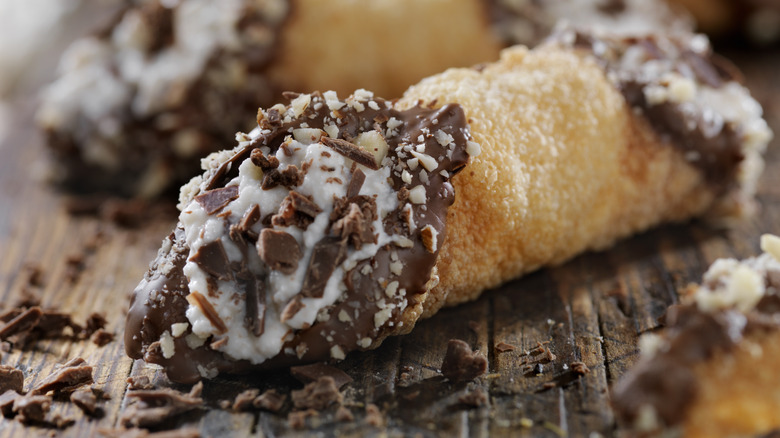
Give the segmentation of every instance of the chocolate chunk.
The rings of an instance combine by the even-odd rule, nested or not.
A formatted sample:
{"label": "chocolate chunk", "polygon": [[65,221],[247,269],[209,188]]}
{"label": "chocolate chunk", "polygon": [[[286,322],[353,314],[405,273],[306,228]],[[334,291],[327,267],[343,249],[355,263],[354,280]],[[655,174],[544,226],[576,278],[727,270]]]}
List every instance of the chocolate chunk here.
{"label": "chocolate chunk", "polygon": [[295,165],[291,165],[280,171],[277,169],[272,169],[265,173],[261,187],[264,190],[269,190],[279,186],[283,186],[289,189],[292,189],[302,184],[304,177],[304,172],[300,171]]}
{"label": "chocolate chunk", "polygon": [[260,220],[261,214],[260,208],[258,204],[255,204],[242,218],[238,225],[242,231],[247,231]]}
{"label": "chocolate chunk", "polygon": [[93,335],[91,339],[94,344],[101,347],[106,345],[114,340],[114,334],[103,329],[98,329]]}
{"label": "chocolate chunk", "polygon": [[24,378],[23,371],[7,365],[0,365],[0,395],[10,390],[19,393],[23,392]]}
{"label": "chocolate chunk", "polygon": [[6,391],[0,395],[0,412],[4,417],[9,418],[13,416],[13,406],[16,400],[24,396],[14,391]]}
{"label": "chocolate chunk", "polygon": [[244,322],[249,331],[259,337],[264,333],[266,305],[266,283],[265,278],[258,278],[253,274],[247,270],[243,270],[236,274],[236,279],[239,287],[245,291],[245,317]]}
{"label": "chocolate chunk", "polygon": [[95,415],[97,411],[97,398],[91,389],[86,388],[82,388],[73,392],[70,397],[70,401],[83,411],[86,415]]}
{"label": "chocolate chunk", "polygon": [[482,355],[476,352],[472,352],[470,346],[464,341],[455,339],[451,339],[448,343],[447,351],[441,369],[442,375],[454,383],[469,381],[484,374],[487,369],[487,359]]}
{"label": "chocolate chunk", "polygon": [[227,328],[224,322],[209,301],[201,294],[197,292],[191,292],[186,298],[190,304],[197,306],[209,321],[217,330],[218,334],[223,334],[227,332]]}
{"label": "chocolate chunk", "polygon": [[44,422],[46,414],[49,412],[52,401],[51,397],[39,395],[29,395],[17,398],[13,404],[13,413],[18,415],[18,419],[24,423],[40,423]]}
{"label": "chocolate chunk", "polygon": [[238,197],[238,186],[233,185],[223,188],[214,189],[201,194],[194,198],[201,206],[205,210],[207,214],[212,215],[219,211],[232,201]]}
{"label": "chocolate chunk", "polygon": [[324,145],[329,147],[345,157],[372,170],[378,170],[379,167],[375,160],[374,156],[369,152],[350,142],[345,140],[326,137],[322,137],[320,141]]}
{"label": "chocolate chunk", "polygon": [[351,198],[358,196],[366,177],[365,173],[357,168],[352,172],[352,176],[350,182],[347,188],[346,197]]}
{"label": "chocolate chunk", "polygon": [[131,403],[122,414],[119,421],[124,427],[152,427],[160,425],[173,416],[203,407],[203,400],[199,397],[197,384],[189,395],[169,388],[153,390],[141,390],[128,392],[127,397],[131,399]]}
{"label": "chocolate chunk", "polygon": [[42,395],[52,391],[57,393],[74,390],[84,385],[93,383],[93,367],[89,365],[81,358],[75,358],[64,365],[55,371],[42,381],[37,383],[29,393],[33,395]]}
{"label": "chocolate chunk", "polygon": [[476,389],[467,393],[463,395],[458,398],[458,402],[463,405],[470,407],[480,407],[486,405],[488,400],[487,396],[481,388],[477,387]]}
{"label": "chocolate chunk", "polygon": [[296,226],[301,229],[306,230],[313,220],[322,210],[312,199],[297,192],[291,192],[281,203],[278,214],[272,217],[272,225],[281,227]]}
{"label": "chocolate chunk", "polygon": [[190,261],[196,262],[201,269],[213,277],[219,280],[228,280],[231,278],[228,258],[221,240],[217,240],[204,244],[199,248],[197,253],[190,258]]}
{"label": "chocolate chunk", "polygon": [[273,270],[279,271],[285,274],[290,274],[294,273],[298,266],[299,261],[302,256],[300,245],[294,237],[285,232],[266,228],[261,231],[257,245],[258,253],[261,259]]}
{"label": "chocolate chunk", "polygon": [[280,319],[281,322],[285,322],[293,318],[305,305],[301,301],[300,297],[296,296],[286,305],[281,314]]}
{"label": "chocolate chunk", "polygon": [[367,425],[374,427],[381,427],[384,425],[385,421],[384,417],[378,407],[374,403],[370,403],[366,405],[366,415],[364,420]]}
{"label": "chocolate chunk", "polygon": [[247,411],[254,407],[253,403],[255,399],[259,396],[259,389],[253,389],[249,389],[242,392],[237,395],[232,405],[232,409],[235,411]]}
{"label": "chocolate chunk", "polygon": [[281,394],[275,389],[269,389],[253,400],[253,406],[257,408],[276,413],[280,412],[283,407],[286,397],[285,395]]}
{"label": "chocolate chunk", "polygon": [[515,346],[504,342],[498,342],[500,343],[496,344],[495,348],[497,352],[501,353],[509,351],[513,351],[517,348]]}
{"label": "chocolate chunk", "polygon": [[144,390],[151,389],[154,387],[150,380],[148,376],[132,376],[127,378],[126,382],[128,383],[128,390]]}
{"label": "chocolate chunk", "polygon": [[83,332],[83,337],[88,338],[94,333],[101,329],[104,329],[107,323],[107,320],[104,314],[93,312],[88,318],[85,324]]}
{"label": "chocolate chunk", "polygon": [[328,280],[334,271],[336,267],[342,263],[346,252],[346,245],[344,240],[334,237],[329,237],[324,238],[315,244],[312,253],[302,287],[301,294],[305,297],[309,297],[318,298],[322,297]]}
{"label": "chocolate chunk", "polygon": [[290,374],[301,383],[307,384],[315,381],[322,377],[331,377],[339,389],[345,385],[353,381],[351,377],[343,371],[338,368],[326,364],[322,362],[299,366],[290,367]]}
{"label": "chocolate chunk", "polygon": [[334,403],[341,404],[343,397],[335,383],[335,380],[329,376],[324,376],[319,378],[315,381],[305,385],[303,389],[292,391],[291,395],[293,403],[296,409],[309,409],[322,410]]}
{"label": "chocolate chunk", "polygon": [[26,310],[5,324],[0,330],[0,340],[6,340],[11,336],[27,332],[34,328],[39,322],[43,313],[40,307],[33,307]]}
{"label": "chocolate chunk", "polygon": [[376,201],[373,197],[363,196],[357,196],[349,199],[343,198],[336,199],[330,218],[333,223],[331,228],[333,233],[346,240],[357,249],[361,248],[363,243],[376,243],[376,237],[372,223],[377,219],[377,210]]}
{"label": "chocolate chunk", "polygon": [[591,372],[590,371],[590,370],[585,363],[581,362],[572,362],[570,365],[571,370],[575,373],[581,375],[585,375]]}
{"label": "chocolate chunk", "polygon": [[268,172],[270,170],[278,168],[279,164],[279,160],[274,156],[266,157],[259,148],[252,150],[250,155],[250,159],[253,164],[258,167],[264,172]]}

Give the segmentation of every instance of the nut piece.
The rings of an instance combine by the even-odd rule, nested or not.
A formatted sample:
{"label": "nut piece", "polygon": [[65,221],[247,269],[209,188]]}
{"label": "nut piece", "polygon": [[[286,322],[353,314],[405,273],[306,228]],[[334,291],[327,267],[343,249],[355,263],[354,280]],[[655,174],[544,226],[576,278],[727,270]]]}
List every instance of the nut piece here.
{"label": "nut piece", "polygon": [[437,249],[438,245],[438,232],[434,227],[430,225],[426,225],[421,231],[421,236],[423,244],[426,250],[430,253],[435,253]]}

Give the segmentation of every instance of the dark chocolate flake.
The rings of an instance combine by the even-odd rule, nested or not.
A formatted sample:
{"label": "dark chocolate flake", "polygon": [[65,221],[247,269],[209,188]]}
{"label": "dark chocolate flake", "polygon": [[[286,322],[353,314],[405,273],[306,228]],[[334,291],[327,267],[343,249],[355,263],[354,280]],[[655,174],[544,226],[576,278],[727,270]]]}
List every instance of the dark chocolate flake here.
{"label": "dark chocolate flake", "polygon": [[291,274],[295,272],[302,254],[299,243],[293,236],[285,232],[271,229],[263,229],[260,234],[257,246],[259,257],[272,269],[287,274]]}
{"label": "dark chocolate flake", "polygon": [[208,214],[211,215],[219,211],[232,201],[238,197],[238,186],[228,186],[230,187],[221,188],[208,191],[195,197],[195,199]]}
{"label": "dark chocolate flake", "polygon": [[297,296],[291,300],[284,309],[280,317],[280,321],[284,323],[285,322],[293,318],[305,305],[301,301],[300,297]]}
{"label": "dark chocolate flake", "polygon": [[347,188],[346,197],[350,198],[354,197],[358,195],[364,183],[366,176],[364,172],[360,169],[356,169],[353,173],[349,184]]}
{"label": "dark chocolate flake", "polygon": [[97,398],[91,389],[87,388],[82,388],[73,392],[70,397],[70,401],[83,411],[86,415],[95,415],[97,411]]}
{"label": "dark chocolate flake", "polygon": [[304,177],[304,172],[298,169],[297,166],[291,165],[285,168],[284,170],[272,169],[265,173],[261,186],[262,190],[269,190],[279,186],[283,186],[289,189],[292,189],[302,184]]}
{"label": "dark chocolate flake", "polygon": [[278,168],[279,164],[279,160],[273,155],[268,157],[265,156],[260,149],[253,149],[250,155],[250,159],[253,164],[258,167],[265,172]]}
{"label": "dark chocolate flake", "polygon": [[30,395],[22,397],[16,398],[13,404],[13,413],[17,414],[20,421],[24,423],[40,423],[44,422],[46,414],[50,411],[52,401],[51,397],[39,395]]}
{"label": "dark chocolate flake", "polygon": [[281,203],[278,214],[274,215],[271,220],[272,225],[282,227],[296,226],[301,229],[306,230],[316,217],[322,210],[312,199],[297,192],[291,192]]}
{"label": "dark chocolate flake", "polygon": [[0,365],[0,395],[8,391],[14,391],[20,394],[23,390],[24,380],[24,376],[22,371],[11,366],[7,365]]}
{"label": "dark chocolate flake", "polygon": [[345,157],[372,170],[378,170],[379,168],[373,155],[367,151],[348,141],[340,139],[336,139],[328,137],[322,137],[321,141],[324,145],[329,147]]}
{"label": "dark chocolate flake", "polygon": [[221,240],[217,240],[203,245],[199,248],[197,253],[189,259],[196,263],[204,271],[215,278],[221,280],[228,280],[231,278],[228,258]]}
{"label": "dark chocolate flake", "polygon": [[334,271],[336,267],[342,263],[345,256],[346,242],[339,238],[329,236],[324,238],[315,244],[311,256],[302,287],[301,294],[305,297],[310,297],[319,298],[323,296],[324,290],[328,280]]}
{"label": "dark chocolate flake", "polygon": [[261,336],[264,332],[264,323],[266,308],[266,287],[265,278],[257,278],[250,272],[245,270],[236,275],[240,288],[246,291],[245,304],[246,308],[245,313],[245,323],[248,330],[256,336]]}
{"label": "dark chocolate flake", "polygon": [[11,336],[18,334],[27,332],[34,328],[39,322],[43,314],[43,313],[40,307],[33,307],[26,310],[11,320],[0,329],[0,340],[5,340]]}
{"label": "dark chocolate flake", "polygon": [[93,383],[93,367],[89,365],[82,358],[76,358],[63,365],[62,367],[55,371],[42,381],[35,385],[29,393],[33,395],[42,395],[52,391],[56,393],[70,391],[89,384]]}
{"label": "dark chocolate flake", "polygon": [[487,361],[485,357],[477,352],[473,352],[468,344],[462,340],[452,339],[448,342],[447,351],[441,369],[442,375],[454,383],[469,381],[485,373],[487,369]]}
{"label": "dark chocolate flake", "polygon": [[154,390],[129,391],[127,395],[132,402],[125,410],[119,420],[124,427],[152,427],[162,424],[172,416],[203,407],[203,401],[200,397],[195,387],[188,395],[169,388]]}

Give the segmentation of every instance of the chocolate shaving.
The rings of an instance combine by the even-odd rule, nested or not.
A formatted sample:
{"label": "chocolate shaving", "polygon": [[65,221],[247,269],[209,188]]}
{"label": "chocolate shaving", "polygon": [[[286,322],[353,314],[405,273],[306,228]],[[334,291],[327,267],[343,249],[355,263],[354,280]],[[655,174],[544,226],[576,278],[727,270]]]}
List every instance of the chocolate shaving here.
{"label": "chocolate shaving", "polygon": [[314,409],[320,411],[332,404],[341,404],[343,397],[336,385],[334,379],[329,376],[324,376],[319,378],[315,381],[305,385],[303,389],[292,391],[291,395],[293,403],[296,409]]}
{"label": "chocolate shaving", "polygon": [[6,340],[11,336],[27,332],[34,328],[39,322],[43,313],[40,307],[33,307],[26,310],[11,320],[0,329],[0,340]]}
{"label": "chocolate shaving", "polygon": [[39,395],[27,395],[29,396],[19,397],[14,401],[12,411],[13,413],[18,415],[18,419],[22,422],[27,424],[34,423],[40,423],[44,422],[46,414],[50,411],[52,401],[51,397]]}
{"label": "chocolate shaving", "polygon": [[452,339],[448,342],[447,351],[441,369],[442,375],[454,383],[469,381],[485,373],[487,369],[487,359],[482,355],[477,352],[473,352],[468,344],[462,340]]}
{"label": "chocolate shaving", "polygon": [[261,259],[273,270],[279,271],[285,274],[291,274],[295,272],[302,254],[299,243],[293,236],[285,232],[266,228],[261,231],[257,245],[258,253]]}
{"label": "chocolate shaving", "polygon": [[501,353],[509,351],[513,351],[517,348],[515,346],[504,342],[498,342],[500,343],[496,344],[495,348],[497,352]]}
{"label": "chocolate shaving", "polygon": [[371,153],[348,141],[340,139],[327,137],[322,137],[320,141],[324,145],[330,147],[340,154],[349,159],[370,169],[375,170],[380,169],[374,157]]}
{"label": "chocolate shaving", "polygon": [[126,382],[128,383],[128,390],[144,390],[151,389],[154,387],[150,380],[148,376],[132,376],[127,378]]}
{"label": "chocolate shaving", "polygon": [[35,385],[29,393],[33,395],[42,395],[53,391],[55,394],[74,390],[82,386],[93,383],[93,367],[89,365],[81,358],[75,358],[65,364],[42,381]]}
{"label": "chocolate shaving", "polygon": [[11,366],[7,365],[0,365],[0,395],[8,391],[14,391],[20,394],[23,390],[24,380],[24,375],[22,371]]}
{"label": "chocolate shaving", "polygon": [[288,303],[282,312],[280,319],[281,322],[285,322],[293,318],[305,305],[301,301],[300,297],[296,296]]}
{"label": "chocolate shaving", "polygon": [[220,280],[230,280],[230,275],[229,260],[221,240],[217,240],[203,245],[199,248],[197,253],[190,258],[190,261],[195,262],[204,271],[213,277]]}
{"label": "chocolate shaving", "polygon": [[70,397],[70,401],[74,404],[86,414],[92,416],[96,414],[97,410],[97,398],[91,389],[86,388],[82,388],[73,392]]}
{"label": "chocolate shaving", "polygon": [[315,381],[322,377],[331,377],[339,389],[345,385],[353,381],[351,377],[343,371],[337,368],[321,362],[299,366],[290,367],[290,373],[295,379],[304,384],[307,384]]}
{"label": "chocolate shaving", "polygon": [[360,249],[363,243],[376,243],[376,237],[372,223],[377,219],[377,210],[376,201],[373,197],[363,196],[358,196],[351,198],[339,198],[335,200],[334,209],[329,217],[333,223],[331,228],[332,232],[353,245],[356,249]]}
{"label": "chocolate shaving", "polygon": [[356,168],[352,174],[349,185],[348,184],[346,195],[347,198],[352,198],[358,195],[364,183],[366,177],[365,173],[361,170]]}
{"label": "chocolate shaving", "polygon": [[305,297],[309,297],[318,298],[322,297],[328,280],[334,271],[336,267],[342,263],[345,256],[346,246],[345,241],[341,239],[329,236],[324,238],[315,244],[312,253],[302,287],[301,294]]}
{"label": "chocolate shaving", "polygon": [[231,408],[235,411],[248,411],[254,407],[253,403],[255,399],[259,396],[259,389],[252,388],[254,389],[248,389],[238,394],[234,400]]}
{"label": "chocolate shaving", "polygon": [[173,416],[203,407],[203,401],[199,395],[203,384],[194,386],[189,395],[169,388],[153,390],[141,390],[128,392],[127,397],[131,399],[131,403],[125,410],[119,420],[124,427],[152,427],[160,425]]}
{"label": "chocolate shaving", "polygon": [[203,295],[196,291],[189,293],[186,298],[189,303],[198,307],[204,315],[217,330],[218,334],[223,334],[227,332],[227,328],[219,315],[211,304]]}
{"label": "chocolate shaving", "polygon": [[22,395],[14,391],[6,391],[0,395],[0,411],[4,417],[9,418],[13,416],[13,406],[16,400],[23,397]]}
{"label": "chocolate shaving", "polygon": [[312,199],[297,192],[291,192],[281,203],[278,214],[272,217],[272,225],[281,227],[296,226],[301,229],[306,230],[313,220],[322,210]]}
{"label": "chocolate shaving", "polygon": [[236,276],[239,287],[245,291],[245,316],[244,323],[249,331],[258,337],[264,333],[266,304],[266,287],[265,278],[257,278],[252,273],[247,270],[242,270]]}
{"label": "chocolate shaving", "polygon": [[194,198],[201,206],[209,216],[219,211],[232,201],[238,197],[238,186],[233,185],[223,188],[214,189],[201,194]]}
{"label": "chocolate shaving", "polygon": [[251,162],[256,166],[260,168],[263,172],[267,172],[273,169],[278,168],[279,164],[279,160],[273,155],[266,157],[261,150],[258,148],[251,151],[250,158]]}
{"label": "chocolate shaving", "polygon": [[572,362],[570,365],[571,370],[575,373],[581,375],[585,375],[591,372],[590,371],[590,370],[585,363],[581,362]]}
{"label": "chocolate shaving", "polygon": [[254,407],[272,412],[277,413],[282,409],[286,399],[286,395],[280,394],[276,389],[269,389],[253,400],[253,405]]}
{"label": "chocolate shaving", "polygon": [[269,190],[279,186],[283,186],[289,189],[296,187],[303,183],[304,177],[304,172],[299,170],[296,165],[289,165],[284,170],[272,169],[265,173],[261,186],[262,190]]}

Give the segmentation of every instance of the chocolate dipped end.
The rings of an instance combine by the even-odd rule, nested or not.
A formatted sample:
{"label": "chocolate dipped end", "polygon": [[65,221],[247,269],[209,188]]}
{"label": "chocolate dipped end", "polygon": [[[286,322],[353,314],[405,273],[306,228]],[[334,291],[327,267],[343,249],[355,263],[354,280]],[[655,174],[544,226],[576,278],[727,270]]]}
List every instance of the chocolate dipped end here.
{"label": "chocolate dipped end", "polygon": [[[202,245],[196,254],[191,254],[182,224],[169,236],[155,262],[135,292],[125,332],[127,355],[162,365],[173,381],[190,382],[222,372],[236,373],[341,358],[350,351],[374,347],[387,335],[397,332],[405,309],[416,304],[425,290],[446,232],[446,210],[454,201],[454,190],[448,179],[466,164],[469,135],[464,113],[457,104],[434,108],[420,106],[398,112],[387,102],[365,94],[342,103],[316,93],[311,95],[292,95],[291,106],[273,108],[259,114],[260,133],[205,175],[196,199],[211,191],[222,190],[238,177],[238,169],[247,159],[263,170],[262,189],[271,190],[286,186],[290,193],[277,211],[248,211],[240,221],[234,221],[229,203],[208,217],[221,217],[232,241],[245,256],[227,263],[209,263],[204,272],[224,264],[229,272],[207,272],[210,284],[218,286],[224,278],[232,278],[245,289],[237,298],[247,303],[246,324],[254,334],[263,333],[262,324],[271,324],[263,315],[275,295],[268,277],[275,271],[293,272],[292,258],[286,256],[284,269],[268,260],[283,249],[265,250],[259,241],[263,233],[310,228],[319,214],[328,215],[327,232],[310,248],[303,247],[298,263],[305,271],[299,293],[280,308],[279,321],[295,320],[297,312],[320,297],[334,271],[343,272],[341,297],[319,312],[315,321],[289,332],[279,353],[262,361],[237,360],[222,351],[232,334],[216,334],[205,340],[194,335],[187,311],[194,301],[183,269],[188,260],[195,263],[204,247],[214,253],[213,246]],[[274,155],[295,154],[291,133],[313,135],[312,140],[328,148],[322,155],[340,154],[352,161],[349,182],[338,176],[328,177],[344,185],[344,196],[333,200],[333,206],[319,205],[297,191],[312,174],[313,161],[294,169],[301,177],[282,177],[293,167],[274,164]],[[392,211],[378,211],[377,198],[360,191],[374,167],[389,169],[388,183],[398,203]],[[366,259],[345,261],[347,256],[377,244],[376,252]],[[172,335],[172,325],[186,323],[186,329]],[[383,236],[393,238],[380,246],[376,241]],[[301,113],[290,118],[292,106]],[[308,102],[301,111],[301,98]],[[259,258],[250,255],[259,249]]]}

